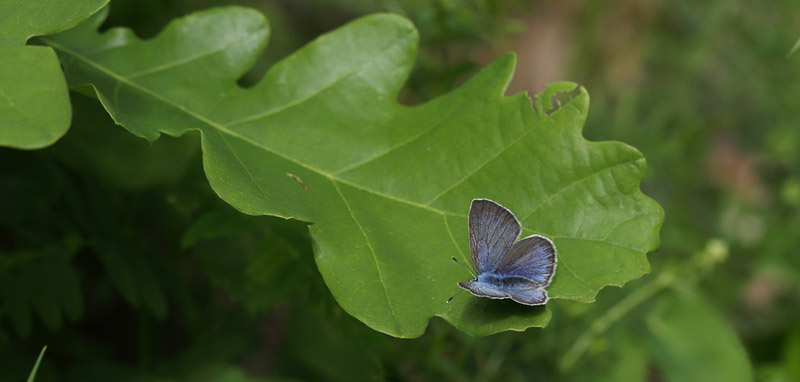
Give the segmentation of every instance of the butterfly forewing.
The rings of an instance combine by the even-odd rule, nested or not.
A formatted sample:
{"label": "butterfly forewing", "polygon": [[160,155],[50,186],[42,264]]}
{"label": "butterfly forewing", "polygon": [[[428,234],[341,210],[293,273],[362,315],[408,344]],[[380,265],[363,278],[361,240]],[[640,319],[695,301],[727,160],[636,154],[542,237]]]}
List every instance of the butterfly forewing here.
{"label": "butterfly forewing", "polygon": [[471,258],[476,271],[480,273],[494,271],[510,249],[521,231],[521,225],[514,215],[508,210],[495,202],[487,199],[474,199],[471,205],[469,215],[469,230]]}
{"label": "butterfly forewing", "polygon": [[497,267],[497,273],[510,277],[519,277],[527,279],[531,281],[541,288],[545,287],[549,285],[555,272],[557,257],[555,247],[549,239],[539,235],[532,235],[514,243],[510,250],[504,254]]}

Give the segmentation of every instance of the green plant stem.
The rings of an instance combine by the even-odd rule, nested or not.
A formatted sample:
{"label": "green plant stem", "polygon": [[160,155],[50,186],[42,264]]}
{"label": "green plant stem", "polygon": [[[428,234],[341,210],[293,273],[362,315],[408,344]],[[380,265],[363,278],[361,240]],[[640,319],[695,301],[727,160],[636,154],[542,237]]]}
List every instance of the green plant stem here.
{"label": "green plant stem", "polygon": [[631,310],[664,289],[670,286],[675,278],[673,273],[669,271],[664,271],[658,277],[628,295],[608,310],[598,319],[594,321],[587,331],[582,334],[573,344],[563,357],[559,363],[559,369],[563,371],[571,369],[580,357],[586,350],[591,342],[599,335],[604,332],[615,322]]}
{"label": "green plant stem", "polygon": [[507,356],[509,350],[514,343],[510,341],[502,341],[500,345],[491,352],[487,360],[476,377],[474,381],[490,381],[498,379],[498,372]]}
{"label": "green plant stem", "polygon": [[572,368],[594,339],[609,328],[613,324],[634,308],[666,288],[675,286],[676,276],[680,275],[681,280],[698,280],[707,273],[718,263],[724,261],[728,255],[728,248],[726,243],[718,239],[710,239],[704,248],[689,259],[676,267],[665,269],[657,277],[625,297],[604,313],[600,318],[593,322],[589,329],[580,336],[567,351],[559,363],[559,369],[565,371]]}

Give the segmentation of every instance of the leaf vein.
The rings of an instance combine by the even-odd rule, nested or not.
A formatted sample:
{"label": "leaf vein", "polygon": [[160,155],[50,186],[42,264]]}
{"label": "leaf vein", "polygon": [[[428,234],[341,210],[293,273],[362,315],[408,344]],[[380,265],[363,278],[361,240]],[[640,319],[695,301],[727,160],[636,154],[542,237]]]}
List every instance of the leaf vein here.
{"label": "leaf vein", "polygon": [[521,220],[523,222],[527,220],[531,216],[539,209],[543,206],[549,203],[556,197],[563,192],[570,188],[587,179],[589,179],[606,171],[608,171],[616,167],[627,164],[632,163],[639,159],[639,158],[631,160],[627,160],[623,162],[619,162],[603,168],[596,171],[591,172],[581,177],[574,180],[560,189],[556,192],[552,194],[530,212],[524,216]]}
{"label": "leaf vein", "polygon": [[228,149],[240,165],[245,171],[252,182],[261,193],[265,201],[268,202],[270,199],[267,194],[257,181],[249,169],[236,153],[230,145],[227,139],[218,130],[217,133],[225,144]]}
{"label": "leaf vein", "polygon": [[463,259],[466,262],[470,262],[461,250],[460,247],[455,239],[451,229],[449,226],[448,220],[446,215],[443,215],[444,223],[445,221],[445,226],[452,241],[456,249],[459,254]]}
{"label": "leaf vein", "polygon": [[570,236],[551,236],[552,239],[580,240],[596,242],[630,250],[636,252],[640,253],[644,253],[645,251],[622,244],[615,242],[600,239]]}
{"label": "leaf vein", "polygon": [[576,280],[583,282],[583,283],[591,288],[597,288],[591,283],[590,283],[582,278],[575,272],[574,272],[564,259],[562,257],[559,262],[559,266],[565,268],[573,275]]}
{"label": "leaf vein", "polygon": [[395,322],[396,328],[400,333],[400,321],[392,306],[387,287],[383,277],[377,256],[366,233],[350,207],[349,203],[341,191],[336,180],[332,178],[329,178],[348,211],[353,221],[359,229],[371,253],[376,266],[379,280],[384,292],[387,301],[387,305]]}
{"label": "leaf vein", "polygon": [[505,152],[506,150],[514,145],[530,133],[534,129],[528,129],[517,138],[508,145],[504,147],[492,156],[472,170],[467,175],[463,177],[452,185],[446,188],[429,201],[424,204],[426,205],[430,205],[447,193],[460,185],[479,171],[489,163],[497,158]]}
{"label": "leaf vein", "polygon": [[603,238],[604,241],[610,237],[616,230],[624,224],[635,219],[640,218],[638,217],[642,216],[637,214],[627,219],[625,219],[616,224],[613,228],[609,230]]}
{"label": "leaf vein", "polygon": [[[359,73],[370,64],[374,62],[370,60],[344,73],[339,77],[329,83],[324,85],[304,96],[295,100],[290,101],[275,108],[261,113],[249,116],[236,120],[227,122],[226,124],[229,128],[243,123],[255,121],[276,114],[303,103],[315,97],[355,74]],[[396,46],[399,42],[395,41],[387,47],[381,50],[376,56],[382,55]]]}
{"label": "leaf vein", "polygon": [[218,48],[214,49],[191,56],[184,57],[184,58],[158,65],[135,72],[127,74],[128,79],[132,79],[156,73],[175,67],[186,64],[223,51],[230,47],[226,45]]}
{"label": "leaf vein", "polygon": [[[501,149],[494,155],[479,165],[468,174],[438,194],[431,200],[425,203],[425,205],[430,205],[447,193],[460,185],[479,171],[489,163],[497,158],[507,150],[528,135],[528,134],[535,129],[529,128],[513,141],[509,144]],[[547,117],[552,118],[562,110],[561,108]]]}
{"label": "leaf vein", "polygon": [[455,114],[464,102],[463,100],[459,106],[455,107],[429,128],[417,134],[402,142],[360,162],[349,165],[337,171],[335,174],[338,175],[357,168],[372,162],[391,153],[400,148],[411,144],[426,135],[430,133],[438,127],[445,121]]}

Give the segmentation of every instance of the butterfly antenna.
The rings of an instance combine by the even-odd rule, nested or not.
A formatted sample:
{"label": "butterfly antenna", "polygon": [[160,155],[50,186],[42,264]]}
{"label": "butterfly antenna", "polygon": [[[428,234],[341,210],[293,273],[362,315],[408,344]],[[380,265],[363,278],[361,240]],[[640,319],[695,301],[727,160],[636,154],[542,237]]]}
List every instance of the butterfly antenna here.
{"label": "butterfly antenna", "polygon": [[457,263],[462,266],[466,270],[473,276],[473,279],[477,279],[477,276],[467,267],[462,263],[457,260],[456,258],[451,256],[452,259]]}
{"label": "butterfly antenna", "polygon": [[462,288],[461,290],[447,300],[446,303],[448,303],[452,300],[462,292],[464,291]]}

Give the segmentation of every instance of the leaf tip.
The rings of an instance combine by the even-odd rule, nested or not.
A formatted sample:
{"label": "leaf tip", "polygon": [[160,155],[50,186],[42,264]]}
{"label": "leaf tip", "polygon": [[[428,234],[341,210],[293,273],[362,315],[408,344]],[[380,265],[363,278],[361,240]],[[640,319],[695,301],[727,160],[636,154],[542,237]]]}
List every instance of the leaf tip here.
{"label": "leaf tip", "polygon": [[491,62],[474,76],[468,80],[462,88],[471,90],[463,90],[469,92],[474,92],[480,94],[484,97],[501,97],[505,94],[506,90],[512,79],[516,64],[516,53],[509,52]]}
{"label": "leaf tip", "polygon": [[406,39],[405,45],[412,49],[415,53],[419,42],[419,34],[417,29],[413,22],[407,18],[400,15],[389,13],[378,13],[366,16],[355,21],[352,23],[366,23],[383,33],[393,30],[398,40],[402,39]]}

